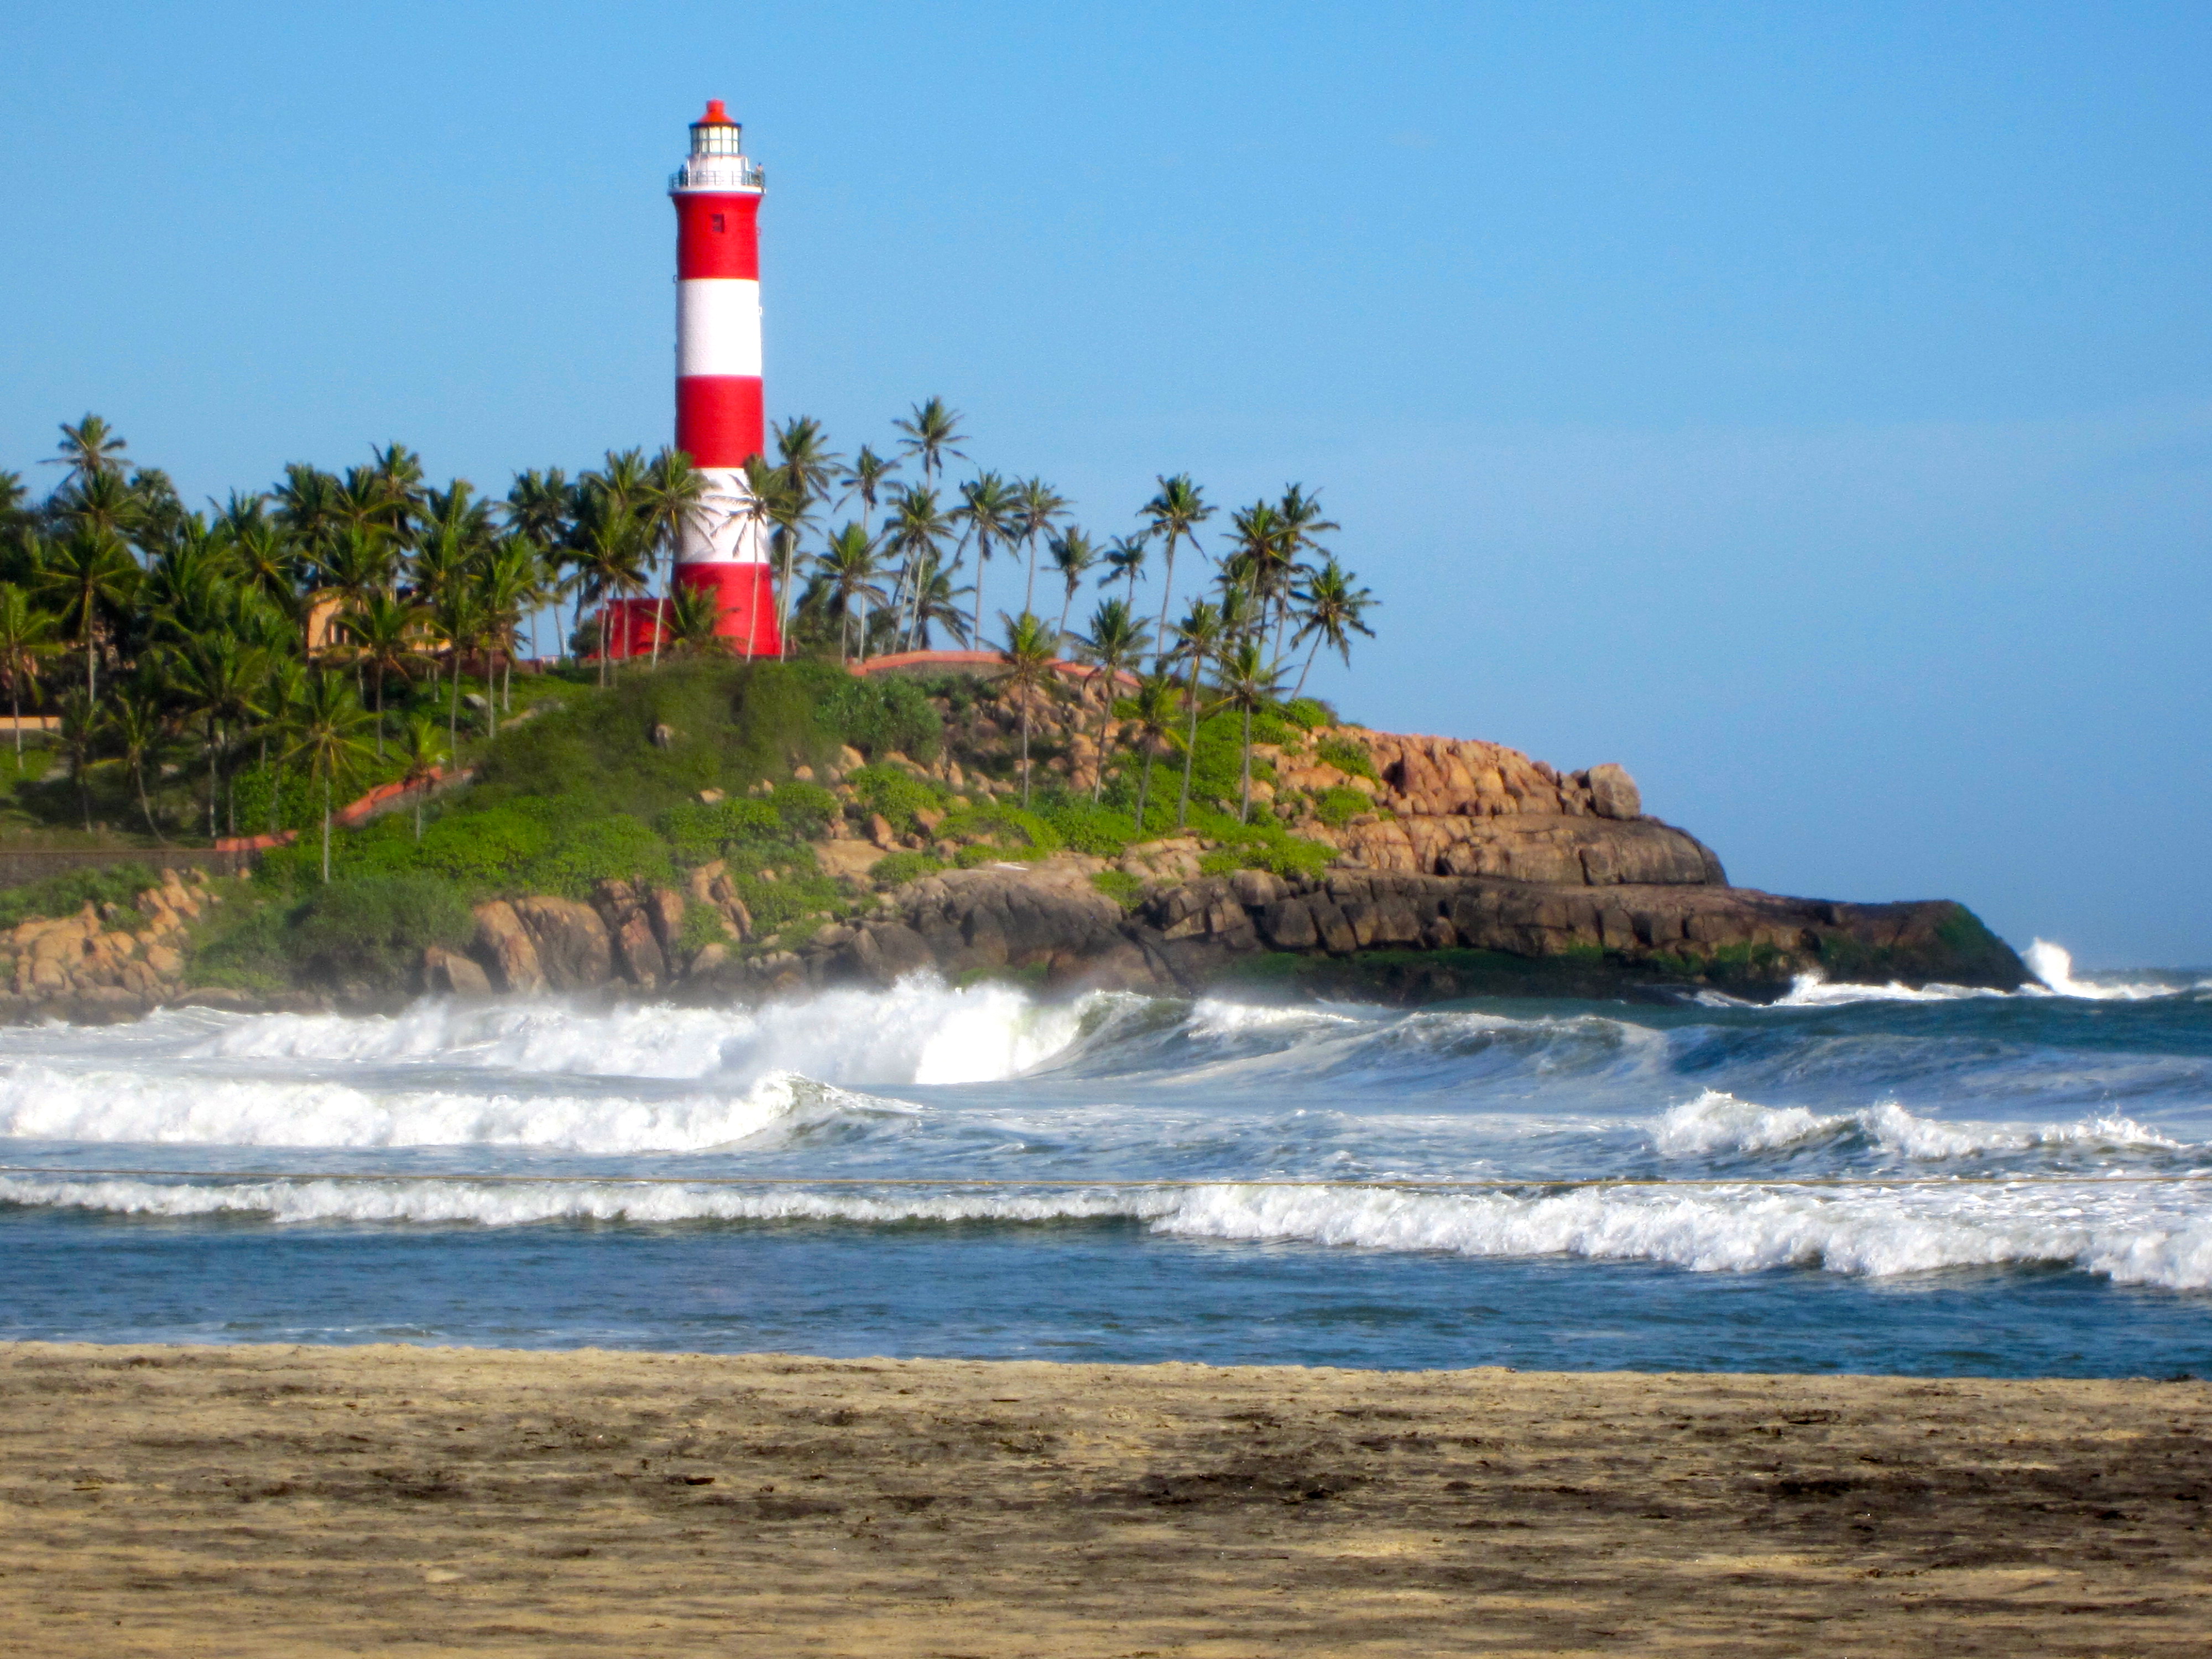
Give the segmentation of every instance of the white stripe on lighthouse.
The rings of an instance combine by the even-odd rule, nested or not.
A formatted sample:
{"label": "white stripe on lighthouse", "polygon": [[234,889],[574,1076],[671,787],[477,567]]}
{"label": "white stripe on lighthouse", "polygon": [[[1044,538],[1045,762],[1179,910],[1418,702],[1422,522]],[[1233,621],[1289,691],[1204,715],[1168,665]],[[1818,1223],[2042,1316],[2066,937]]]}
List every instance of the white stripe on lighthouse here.
{"label": "white stripe on lighthouse", "polygon": [[678,281],[678,373],[679,376],[758,376],[762,374],[761,309],[758,282],[746,279],[702,278]]}
{"label": "white stripe on lighthouse", "polygon": [[698,507],[687,518],[681,530],[678,563],[765,563],[769,562],[767,527],[748,511],[753,499],[742,469],[708,468],[701,470],[705,487]]}

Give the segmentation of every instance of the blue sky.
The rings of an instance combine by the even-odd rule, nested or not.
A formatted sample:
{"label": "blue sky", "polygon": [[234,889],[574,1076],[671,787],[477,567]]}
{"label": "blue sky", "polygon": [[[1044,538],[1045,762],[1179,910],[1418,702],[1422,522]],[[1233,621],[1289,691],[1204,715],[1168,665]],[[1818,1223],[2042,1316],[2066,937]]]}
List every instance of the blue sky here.
{"label": "blue sky", "polygon": [[2200,4],[855,5],[241,5],[120,8],[94,29],[54,7],[18,15],[0,70],[1,466],[29,469],[65,419],[97,409],[195,495],[270,480],[289,459],[342,465],[394,436],[495,491],[513,471],[664,440],[670,423],[672,216],[661,191],[702,99],[727,97],[770,176],[763,244],[770,415],[817,414],[848,448],[931,392],[966,410],[979,462],[1055,481],[1100,534],[1123,529],[1158,472],[1191,470],[1225,506],[1304,481],[1344,524],[1339,550],[1383,599],[1376,640],[1320,687],[1370,724],[1495,738],[1570,768],[1615,758],[1749,885],[1850,898],[1957,896],[2014,940],[2053,937],[2091,963],[2212,962],[2207,746],[2212,526],[2212,144],[2201,108],[2212,12]]}

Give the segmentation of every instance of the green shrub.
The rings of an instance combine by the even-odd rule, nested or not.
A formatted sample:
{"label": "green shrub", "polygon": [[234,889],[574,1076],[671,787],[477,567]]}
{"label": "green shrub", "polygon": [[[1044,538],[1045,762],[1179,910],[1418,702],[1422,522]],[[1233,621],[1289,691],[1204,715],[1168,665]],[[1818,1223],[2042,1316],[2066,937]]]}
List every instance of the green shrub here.
{"label": "green shrub", "polygon": [[942,722],[923,689],[902,676],[890,675],[863,678],[848,676],[823,693],[818,715],[824,725],[872,761],[895,751],[925,763],[935,758],[942,748]]}
{"label": "green shrub", "polygon": [[1364,793],[1346,786],[1334,786],[1321,793],[1314,803],[1315,814],[1324,823],[1334,828],[1343,828],[1354,816],[1373,810],[1373,801]]}
{"label": "green shrub", "polygon": [[554,850],[556,836],[543,802],[522,800],[483,811],[442,816],[427,826],[420,844],[412,842],[411,827],[397,817],[378,822],[349,841],[349,863],[375,848],[374,861],[397,870],[409,866],[455,883],[473,893],[511,890]]}
{"label": "green shrub", "polygon": [[1028,862],[1046,856],[1045,849],[1027,846],[971,845],[961,847],[956,859],[957,866],[963,869],[976,868],[987,864],[1003,862]]}
{"label": "green shrub", "polygon": [[1336,712],[1327,703],[1318,699],[1300,697],[1285,703],[1280,710],[1284,718],[1307,732],[1337,723]]}
{"label": "green shrub", "polygon": [[784,838],[787,826],[783,816],[771,802],[754,798],[711,803],[685,802],[666,810],[655,820],[655,827],[670,845],[677,861],[689,867],[706,863],[723,855],[728,843]]}
{"label": "green shrub", "polygon": [[993,801],[951,812],[935,832],[941,840],[977,836],[988,837],[1006,855],[1036,855],[1056,850],[1063,844],[1059,833],[1038,814],[1006,803]]}
{"label": "green shrub", "polygon": [[1129,842],[1141,837],[1132,814],[1075,797],[1062,796],[1044,805],[1038,814],[1067,847],[1092,856],[1115,857],[1125,852]]}
{"label": "green shrub", "polygon": [[943,860],[926,854],[914,851],[900,851],[889,854],[869,867],[868,880],[879,886],[892,887],[945,868]]}
{"label": "green shrub", "polygon": [[160,884],[158,875],[149,866],[135,861],[71,872],[0,892],[0,927],[11,927],[32,917],[58,918],[73,915],[88,902],[96,908],[109,902],[129,906],[138,894]]}
{"label": "green shrub", "polygon": [[880,814],[902,833],[913,833],[918,829],[917,812],[942,811],[949,796],[939,786],[892,767],[871,765],[856,769],[848,779],[863,807]]}
{"label": "green shrub", "polygon": [[719,908],[694,900],[687,902],[677,943],[685,954],[694,953],[713,944],[730,944],[734,942],[726,919]]}
{"label": "green shrub", "polygon": [[783,931],[794,923],[816,915],[836,913],[843,908],[844,893],[834,878],[817,873],[806,873],[772,880],[747,875],[734,875],[732,881],[753,921],[756,934],[764,935]]}
{"label": "green shrub", "polygon": [[1109,869],[1095,872],[1091,879],[1094,887],[1117,903],[1125,912],[1133,910],[1141,900],[1146,890],[1145,883],[1139,878],[1123,870]]}
{"label": "green shrub", "polygon": [[547,891],[574,898],[583,898],[596,882],[607,879],[669,881],[673,873],[668,848],[644,823],[624,813],[580,823],[561,836],[544,854],[532,861],[525,872],[526,884],[534,890]]}
{"label": "green shrub", "polygon": [[230,898],[216,913],[186,960],[185,976],[188,984],[262,992],[282,990],[290,983],[293,960],[287,945],[286,927],[292,905],[282,896],[258,896],[250,890]]}
{"label": "green shrub", "polygon": [[403,875],[339,880],[310,896],[292,916],[283,939],[287,955],[306,977],[334,983],[361,982],[391,988],[404,985],[412,977],[425,948],[434,945],[454,948],[466,944],[474,928],[469,906],[450,884],[426,875]]}
{"label": "green shrub", "polygon": [[787,832],[801,839],[813,840],[822,836],[839,811],[839,800],[828,788],[804,781],[791,781],[777,785],[769,802]]}
{"label": "green shrub", "polygon": [[1318,758],[1348,775],[1358,775],[1379,781],[1371,757],[1365,746],[1340,736],[1322,738],[1316,746]]}

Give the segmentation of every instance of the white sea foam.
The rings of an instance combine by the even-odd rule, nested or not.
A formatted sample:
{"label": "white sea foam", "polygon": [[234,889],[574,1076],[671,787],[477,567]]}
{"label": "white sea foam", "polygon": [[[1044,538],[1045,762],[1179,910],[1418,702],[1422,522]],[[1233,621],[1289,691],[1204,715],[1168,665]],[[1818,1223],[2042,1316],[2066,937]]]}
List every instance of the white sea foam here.
{"label": "white sea foam", "polygon": [[844,989],[756,1008],[690,1009],[664,1005],[591,1009],[554,1000],[473,1005],[428,1000],[392,1018],[281,1014],[240,1018],[187,1048],[187,1058],[461,1066],[547,1075],[685,1079],[721,1075],[745,1079],[787,1072],[844,1085],[957,1084],[1003,1080],[1043,1063],[1067,1047],[1082,1027],[1085,1003],[1040,1006],[1018,990],[1000,985],[954,989],[927,975],[910,978],[887,990]]}
{"label": "white sea foam", "polygon": [[2009,1124],[1976,1121],[1948,1121],[1915,1115],[1893,1101],[1842,1114],[1819,1114],[1799,1107],[1768,1108],[1709,1089],[1694,1099],[1669,1109],[1650,1132],[1653,1148],[1667,1158],[1694,1158],[1724,1152],[1756,1153],[1796,1150],[1854,1135],[1905,1158],[1935,1160],[2062,1147],[2118,1151],[2182,1151],[2189,1145],[2121,1115],[2104,1115],[2060,1124]]}
{"label": "white sea foam", "polygon": [[68,1072],[46,1066],[17,1066],[0,1077],[0,1137],[68,1141],[369,1148],[413,1146],[511,1146],[598,1154],[698,1151],[812,1127],[839,1117],[912,1112],[905,1103],[852,1092],[786,1073],[773,1073],[739,1090],[649,1098],[627,1096],[447,1089],[379,1091],[334,1081],[210,1079],[189,1073],[107,1071]]}
{"label": "white sea foam", "polygon": [[2012,993],[1936,982],[1913,988],[1895,981],[1885,985],[1830,983],[1818,971],[1796,976],[1790,992],[1776,1000],[1775,1006],[1796,1007],[1840,1006],[1869,1001],[1943,1002],[2013,996],[2058,996],[2097,1000],[2136,1001],[2172,996],[2208,986],[2148,981],[2134,981],[2075,977],[2069,952],[2057,945],[2037,938],[2021,955],[2035,981]]}
{"label": "white sea foam", "polygon": [[1558,1257],[1658,1262],[1700,1272],[1755,1272],[1790,1267],[1874,1278],[1963,1267],[2062,1265],[2125,1283],[2192,1291],[2212,1288],[2212,1215],[2183,1202],[2147,1200],[2124,1182],[2027,1188],[1848,1189],[1798,1193],[1743,1187],[1700,1187],[1686,1192],[1592,1187],[1540,1197],[1226,1184],[1192,1189],[887,1195],[620,1182],[496,1182],[323,1179],[222,1183],[15,1176],[0,1177],[0,1203],[170,1218],[234,1215],[288,1224],[378,1223],[502,1226],[586,1222],[640,1224],[818,1220],[869,1225],[1127,1219],[1161,1233],[1232,1242],[1283,1242],[1490,1258]]}
{"label": "white sea foam", "polygon": [[2001,999],[2008,994],[1994,989],[1934,983],[1915,988],[1894,981],[1883,985],[1829,982],[1818,972],[1798,975],[1793,981],[1792,988],[1771,1005],[1778,1007],[1806,1007],[1840,1006],[1872,1001],[1933,1003],[1978,999]]}
{"label": "white sea foam", "polygon": [[2084,980],[2075,977],[2070,953],[2063,947],[2039,938],[2033,940],[2024,955],[2027,966],[2045,989],[2056,995],[2099,1000],[2136,1001],[2172,996],[2197,987],[2156,981],[2130,981],[2100,979]]}

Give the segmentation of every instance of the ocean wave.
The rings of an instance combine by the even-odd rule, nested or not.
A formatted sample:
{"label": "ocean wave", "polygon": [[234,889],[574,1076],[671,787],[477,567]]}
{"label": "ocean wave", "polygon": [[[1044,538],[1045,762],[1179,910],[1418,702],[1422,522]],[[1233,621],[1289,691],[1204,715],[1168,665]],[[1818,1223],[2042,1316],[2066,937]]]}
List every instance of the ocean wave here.
{"label": "ocean wave", "polygon": [[911,1115],[917,1108],[787,1073],[770,1073],[737,1092],[694,1092],[665,1098],[444,1089],[380,1091],[334,1081],[224,1079],[118,1071],[66,1072],[44,1066],[16,1066],[0,1077],[0,1137],[57,1141],[304,1147],[502,1146],[599,1155],[694,1152],[817,1129],[834,1120]]}
{"label": "ocean wave", "polygon": [[[1836,1006],[1868,1002],[1939,1003],[2014,997],[2057,997],[2103,1001],[2139,1001],[2162,999],[2212,988],[2212,982],[2184,976],[2164,980],[2124,980],[2100,976],[2084,979],[2075,975],[2070,953],[2062,946],[2038,938],[2021,956],[2034,981],[2013,992],[1936,982],[1914,987],[1894,981],[1881,985],[1828,982],[1818,971],[1796,976],[1790,990],[1771,1006],[1790,1008]],[[1737,1006],[1733,999],[1702,993],[1697,1000],[1707,1006]]]}
{"label": "ocean wave", "polygon": [[2185,1291],[2212,1289],[2212,1215],[2143,1202],[2088,1181],[2056,1188],[1831,1189],[1808,1194],[1746,1186],[1701,1187],[1687,1192],[1594,1186],[1539,1196],[1231,1184],[1180,1189],[878,1194],[654,1183],[314,1179],[218,1182],[15,1175],[0,1177],[0,1204],[177,1218],[232,1216],[280,1223],[509,1226],[588,1223],[650,1225],[818,1221],[866,1225],[1014,1224],[1121,1219],[1160,1234],[1235,1243],[1285,1243],[1488,1258],[1567,1258],[1661,1263],[1698,1272],[1750,1273],[1794,1267],[1872,1279],[1973,1267],[2063,1266],[2126,1284]]}
{"label": "ocean wave", "polygon": [[1792,1152],[1852,1140],[1912,1160],[1936,1160],[2059,1148],[2126,1152],[2179,1152],[2189,1145],[2121,1115],[2104,1115],[2062,1124],[2004,1124],[1975,1121],[1948,1121],[1917,1115],[1893,1101],[1845,1113],[1823,1114],[1796,1107],[1769,1108],[1710,1088],[1693,1100],[1669,1109],[1650,1133],[1654,1150],[1670,1158]]}
{"label": "ocean wave", "polygon": [[917,975],[886,990],[843,989],[747,1008],[698,1009],[659,1005],[599,1008],[550,1000],[474,1004],[428,999],[392,1017],[283,1014],[240,1017],[187,1046],[184,1058],[358,1064],[435,1064],[544,1075],[672,1079],[756,1078],[788,1072],[842,1085],[960,1084],[1004,1080],[1050,1060],[1079,1036],[1088,1011],[1085,1003],[1040,1004],[1008,986],[951,988],[933,975]]}

